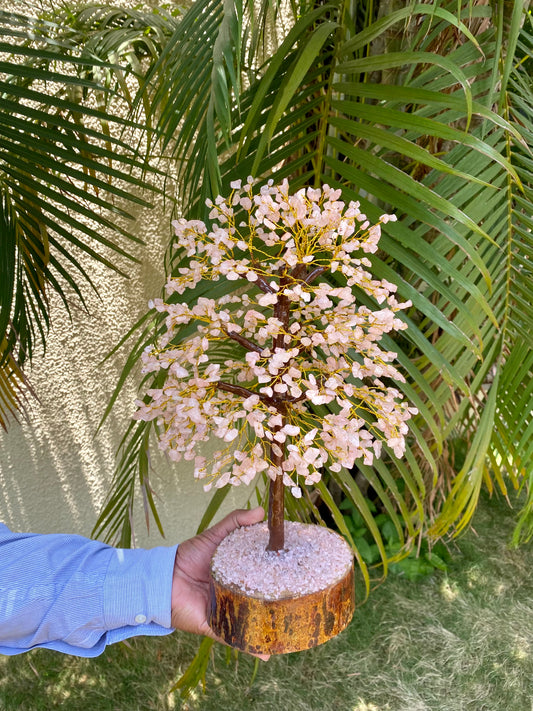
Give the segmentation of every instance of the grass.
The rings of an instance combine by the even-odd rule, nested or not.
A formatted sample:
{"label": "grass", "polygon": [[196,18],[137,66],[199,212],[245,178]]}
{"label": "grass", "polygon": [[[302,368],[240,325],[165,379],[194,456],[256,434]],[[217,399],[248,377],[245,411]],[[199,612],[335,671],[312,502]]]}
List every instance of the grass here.
{"label": "grass", "polygon": [[165,711],[178,708],[184,711],[334,711],[533,711],[533,546],[513,550],[506,547],[513,527],[512,513],[499,501],[483,501],[474,520],[474,527],[454,545],[454,555],[448,571],[415,583],[399,577],[390,577],[357,612],[348,630],[324,646],[302,653],[273,658],[267,663],[260,663],[255,681],[251,683],[255,662],[243,654],[228,664],[225,651],[218,646],[208,673],[205,695],[199,688],[185,701],[168,690],[186,668],[197,649],[197,640],[182,633],[163,638],[133,640],[130,645],[111,646],[102,657],[91,660],[69,657],[43,650],[12,658],[0,657],[0,711],[44,711],[59,708],[69,711]]}

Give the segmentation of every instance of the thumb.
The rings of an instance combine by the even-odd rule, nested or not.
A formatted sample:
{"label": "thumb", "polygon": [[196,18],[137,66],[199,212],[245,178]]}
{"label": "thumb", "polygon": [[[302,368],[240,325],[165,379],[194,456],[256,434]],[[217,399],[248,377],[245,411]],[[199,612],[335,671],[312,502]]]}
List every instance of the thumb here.
{"label": "thumb", "polygon": [[233,511],[223,519],[205,532],[213,542],[217,544],[230,533],[239,527],[252,525],[261,522],[265,516],[264,508],[260,506],[249,510],[242,509]]}

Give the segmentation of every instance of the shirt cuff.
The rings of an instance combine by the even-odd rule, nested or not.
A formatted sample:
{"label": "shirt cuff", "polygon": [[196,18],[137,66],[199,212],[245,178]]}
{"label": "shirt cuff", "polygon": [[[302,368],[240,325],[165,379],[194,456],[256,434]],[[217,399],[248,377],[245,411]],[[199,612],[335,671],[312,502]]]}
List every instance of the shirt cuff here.
{"label": "shirt cuff", "polygon": [[171,547],[158,547],[151,549],[112,549],[111,556],[103,587],[103,614],[106,629],[111,630],[126,626],[138,627],[154,623],[171,630],[171,596],[174,565],[177,546]]}

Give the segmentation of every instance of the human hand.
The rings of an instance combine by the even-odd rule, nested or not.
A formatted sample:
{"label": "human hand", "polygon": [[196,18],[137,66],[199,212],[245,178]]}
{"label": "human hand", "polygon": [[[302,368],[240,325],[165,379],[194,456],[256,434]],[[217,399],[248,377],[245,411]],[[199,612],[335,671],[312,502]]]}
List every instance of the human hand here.
{"label": "human hand", "polygon": [[[230,532],[239,527],[251,525],[263,521],[265,513],[261,506],[251,510],[235,510],[213,527],[179,545],[176,555],[173,576],[171,604],[172,604],[172,626],[177,629],[202,635],[221,641],[213,632],[206,621],[209,602],[210,562],[217,546]],[[261,659],[268,660],[268,655],[258,655]]]}

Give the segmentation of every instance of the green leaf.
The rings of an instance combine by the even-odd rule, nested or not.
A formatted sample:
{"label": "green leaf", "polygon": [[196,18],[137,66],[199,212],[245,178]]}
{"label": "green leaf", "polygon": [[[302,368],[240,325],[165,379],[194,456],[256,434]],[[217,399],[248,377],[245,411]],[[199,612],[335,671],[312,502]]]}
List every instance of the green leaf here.
{"label": "green leaf", "polygon": [[197,533],[200,533],[207,529],[216,515],[224,501],[227,495],[231,491],[231,487],[228,483],[224,488],[216,489],[204,513],[197,530]]}
{"label": "green leaf", "polygon": [[368,45],[374,40],[379,38],[392,27],[402,21],[410,20],[417,15],[427,15],[432,19],[437,16],[448,24],[456,27],[470,40],[483,56],[482,50],[476,38],[465,24],[453,14],[447,10],[434,4],[430,5],[418,3],[411,3],[407,7],[390,12],[360,32],[344,44],[341,50],[341,56],[351,54]]}
{"label": "green leaf", "polygon": [[318,26],[299,51],[286,74],[282,83],[277,92],[277,96],[267,121],[258,146],[254,163],[252,167],[252,174],[256,174],[262,158],[282,115],[286,111],[302,81],[314,63],[324,44],[337,27],[335,22],[324,22]]}
{"label": "green leaf", "polygon": [[472,94],[469,83],[463,72],[456,64],[445,57],[427,52],[392,52],[382,55],[371,55],[362,59],[356,59],[339,64],[337,71],[341,74],[366,73],[405,66],[412,64],[416,65],[420,64],[437,65],[452,75],[463,87],[467,120],[466,130],[468,130],[472,114]]}
{"label": "green leaf", "polygon": [[215,642],[212,638],[204,637],[193,660],[187,669],[177,682],[170,688],[170,693],[180,690],[180,694],[182,698],[187,698],[191,693],[201,683],[205,688],[205,677],[210,658],[211,650]]}
{"label": "green leaf", "polygon": [[257,121],[264,107],[264,101],[272,87],[274,81],[283,65],[291,55],[293,47],[301,40],[318,19],[326,15],[328,11],[335,9],[333,5],[325,5],[303,15],[290,30],[279,49],[268,63],[266,72],[253,91],[253,101],[241,132],[241,140],[237,154],[237,160],[242,160],[250,145],[256,126]]}

